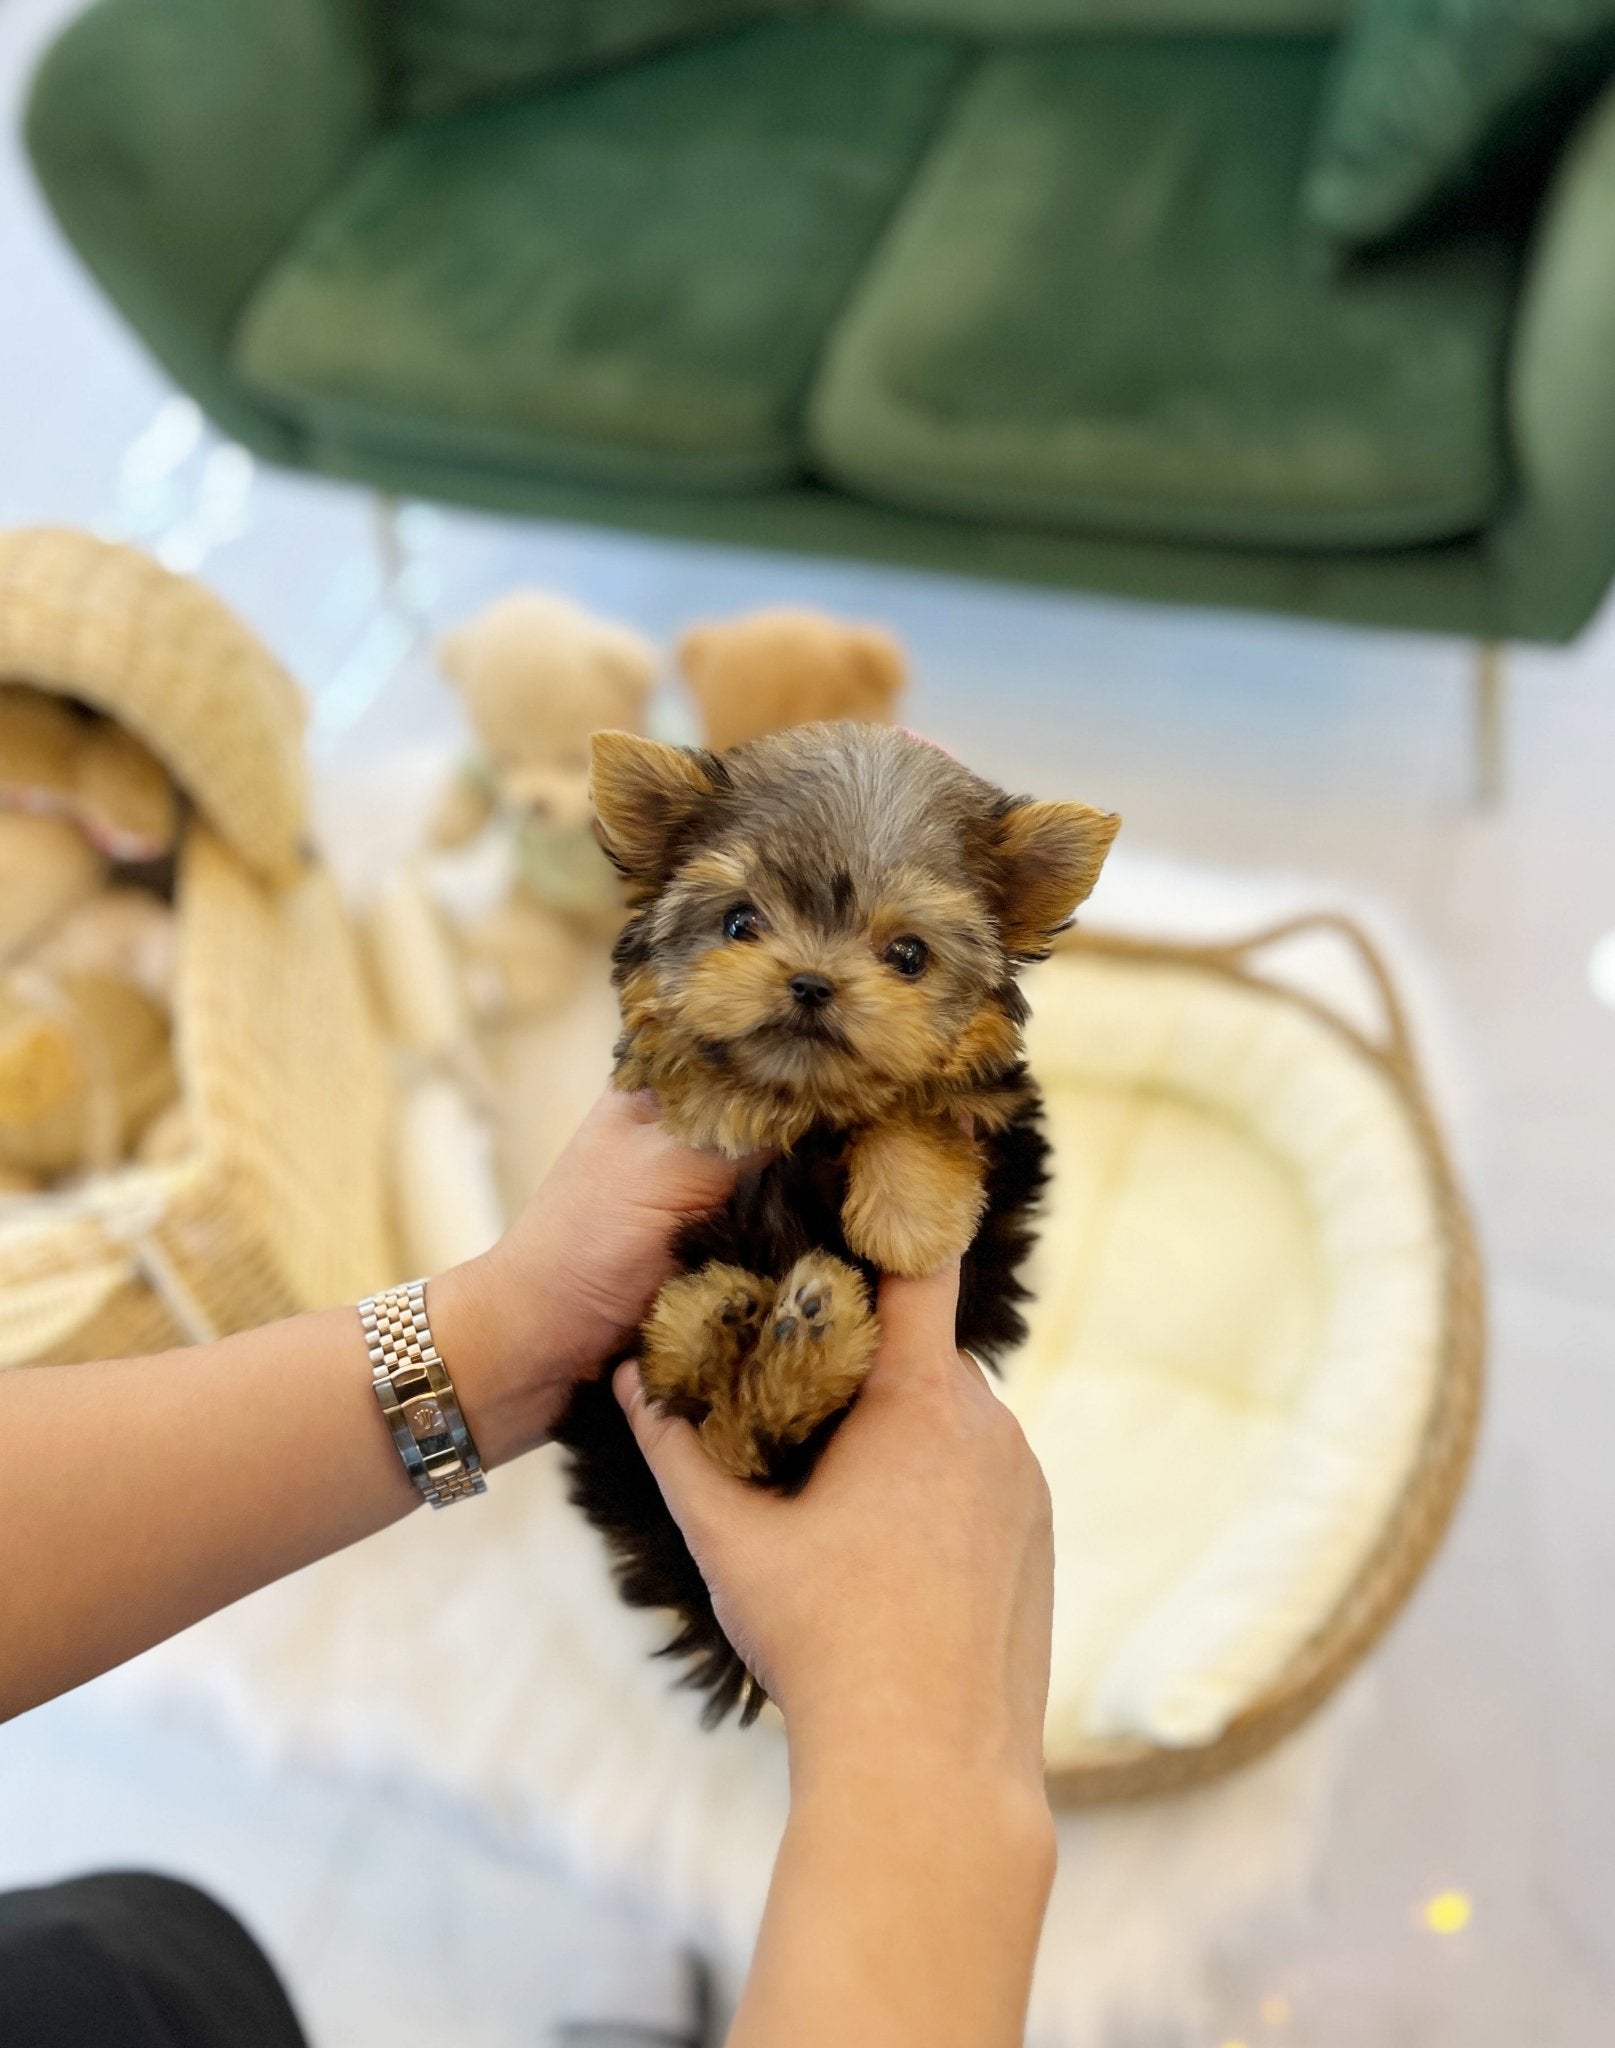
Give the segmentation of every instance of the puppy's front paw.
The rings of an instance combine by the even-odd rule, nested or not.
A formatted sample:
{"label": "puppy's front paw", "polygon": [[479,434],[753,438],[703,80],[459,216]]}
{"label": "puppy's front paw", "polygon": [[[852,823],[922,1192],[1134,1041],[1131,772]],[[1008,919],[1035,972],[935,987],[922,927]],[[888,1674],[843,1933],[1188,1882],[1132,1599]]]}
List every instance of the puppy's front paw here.
{"label": "puppy's front paw", "polygon": [[800,1260],[773,1294],[766,1321],[752,1354],[741,1366],[729,1390],[715,1398],[699,1432],[709,1453],[736,1476],[752,1479],[768,1478],[782,1450],[802,1443],[820,1424],[851,1402],[871,1366],[879,1334],[862,1279],[855,1270],[826,1253],[812,1253]]}
{"label": "puppy's front paw", "polygon": [[641,1379],[648,1395],[670,1411],[699,1422],[713,1405],[732,1395],[740,1369],[756,1344],[773,1296],[770,1283],[737,1267],[714,1262],[695,1273],[675,1277],[663,1286],[642,1329]]}
{"label": "puppy's front paw", "polygon": [[799,1260],[777,1290],[770,1317],[741,1385],[759,1433],[779,1443],[795,1444],[852,1399],[872,1365],[878,1332],[861,1275],[841,1260],[817,1251]]}
{"label": "puppy's front paw", "polygon": [[925,1276],[964,1252],[974,1237],[985,1202],[982,1160],[975,1142],[952,1122],[896,1123],[862,1132],[852,1149],[842,1221],[849,1247],[887,1273],[907,1277]]}

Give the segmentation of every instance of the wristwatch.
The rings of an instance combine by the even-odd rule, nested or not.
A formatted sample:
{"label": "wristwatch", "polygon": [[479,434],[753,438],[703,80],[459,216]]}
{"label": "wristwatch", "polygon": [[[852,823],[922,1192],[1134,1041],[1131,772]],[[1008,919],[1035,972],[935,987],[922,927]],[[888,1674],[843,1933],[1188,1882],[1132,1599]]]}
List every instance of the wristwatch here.
{"label": "wristwatch", "polygon": [[461,1412],[450,1377],[432,1337],[426,1311],[424,1278],[370,1296],[358,1305],[372,1370],[375,1393],[401,1458],[417,1489],[435,1509],[486,1492],[480,1457]]}

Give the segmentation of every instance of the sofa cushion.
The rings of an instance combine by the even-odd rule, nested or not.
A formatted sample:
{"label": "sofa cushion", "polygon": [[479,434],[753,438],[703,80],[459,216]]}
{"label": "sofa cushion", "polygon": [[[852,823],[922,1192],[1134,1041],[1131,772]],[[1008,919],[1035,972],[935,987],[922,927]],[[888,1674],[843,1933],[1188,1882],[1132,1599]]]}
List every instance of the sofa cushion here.
{"label": "sofa cushion", "polygon": [[1412,261],[1382,261],[1350,278],[1328,278],[1297,244],[1295,191],[1328,46],[1313,39],[1103,40],[997,54],[972,76],[839,327],[817,382],[809,431],[823,473],[867,495],[923,509],[1092,530],[1296,548],[1398,545],[1474,531],[1496,510],[1506,488],[1501,392],[1516,252],[1501,242],[1468,238]]}
{"label": "sofa cushion", "polygon": [[377,15],[394,106],[406,116],[448,112],[534,88],[566,76],[601,68],[778,11],[765,0],[395,0]]}
{"label": "sofa cushion", "polygon": [[1506,166],[1514,173],[1543,161],[1580,104],[1609,77],[1615,58],[1615,0],[1366,0],[1338,51],[1301,194],[1304,215],[1331,243],[1343,248],[1366,246],[1405,229],[1432,208]]}
{"label": "sofa cushion", "polygon": [[907,180],[960,60],[952,43],[919,33],[822,21],[760,26],[524,101],[387,133],[296,239],[251,300],[234,340],[241,380],[314,434],[350,444],[655,486],[732,489],[766,485],[800,469],[800,404],[825,333]]}

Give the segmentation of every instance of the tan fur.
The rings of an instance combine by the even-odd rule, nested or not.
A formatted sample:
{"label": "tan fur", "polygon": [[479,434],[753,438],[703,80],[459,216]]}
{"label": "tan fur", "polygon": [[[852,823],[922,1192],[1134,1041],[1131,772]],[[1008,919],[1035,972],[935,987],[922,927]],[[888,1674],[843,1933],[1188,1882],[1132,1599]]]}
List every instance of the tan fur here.
{"label": "tan fur", "polygon": [[731,1395],[739,1365],[753,1350],[774,1293],[770,1283],[733,1266],[715,1262],[694,1273],[676,1277],[663,1285],[642,1331],[641,1379],[647,1394],[675,1413],[702,1412],[693,1419],[704,1419],[704,1412]]}
{"label": "tan fur", "polygon": [[778,1288],[735,1267],[717,1263],[665,1283],[644,1326],[641,1377],[647,1394],[669,1410],[698,1422],[704,1444],[720,1464],[740,1478],[758,1478],[766,1468],[765,1444],[797,1444],[853,1398],[871,1366],[878,1335],[860,1276],[843,1262],[816,1252],[801,1259]]}
{"label": "tan fur", "polygon": [[712,785],[700,756],[683,749],[614,729],[593,733],[590,745],[590,794],[601,842],[628,880],[630,901],[637,900],[656,879],[667,845],[712,794]]}
{"label": "tan fur", "polygon": [[1013,954],[1040,954],[1091,892],[1121,821],[1118,815],[1103,813],[1081,803],[1031,802],[1011,810],[999,831],[997,849],[1004,866],[1004,895],[1008,911],[1005,924],[1005,944]]}
{"label": "tan fur", "polygon": [[810,1253],[797,1263],[776,1292],[771,1315],[749,1363],[737,1377],[731,1402],[717,1403],[700,1431],[708,1449],[740,1477],[759,1477],[767,1468],[766,1445],[800,1443],[827,1418],[847,1406],[861,1386],[873,1362],[879,1335],[861,1278],[851,1267],[825,1253]]}
{"label": "tan fur", "polygon": [[[601,839],[624,873],[636,911],[619,942],[617,978],[623,1021],[616,1084],[655,1092],[665,1125],[689,1142],[735,1156],[794,1147],[811,1132],[841,1134],[847,1178],[841,1220],[847,1248],[882,1272],[928,1274],[970,1245],[985,1209],[984,1156],[977,1137],[1005,1130],[1027,1110],[1015,969],[1041,951],[1092,887],[1118,821],[1085,806],[1010,799],[911,736],[842,724],[786,733],[719,756],[608,733],[594,743],[594,789]],[[710,1453],[740,1477],[760,1477],[857,1392],[878,1338],[860,1275],[825,1251],[803,1260],[759,1314],[767,1282],[718,1264],[666,1285],[645,1328],[645,1384],[654,1399],[697,1422]],[[809,973],[828,985],[815,1005],[796,999],[792,981]]]}
{"label": "tan fur", "polygon": [[850,1247],[885,1271],[905,1277],[922,1277],[963,1252],[975,1234],[985,1200],[981,1154],[974,1141],[951,1117],[926,1119],[898,1118],[858,1132],[849,1155],[849,1182],[841,1219]]}
{"label": "tan fur", "polygon": [[720,750],[804,723],[839,720],[888,721],[906,681],[906,660],[899,641],[879,627],[840,620],[805,608],[765,609],[730,621],[699,623],[681,637],[677,650],[681,672],[700,712],[708,745]]}

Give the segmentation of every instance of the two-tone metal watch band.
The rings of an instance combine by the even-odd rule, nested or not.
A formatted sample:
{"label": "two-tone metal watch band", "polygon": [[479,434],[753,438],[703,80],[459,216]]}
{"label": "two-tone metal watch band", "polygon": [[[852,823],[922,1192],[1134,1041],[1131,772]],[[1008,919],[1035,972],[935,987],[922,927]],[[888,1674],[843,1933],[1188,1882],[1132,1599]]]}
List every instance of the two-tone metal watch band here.
{"label": "two-tone metal watch band", "polygon": [[376,1396],[403,1462],[416,1488],[436,1508],[486,1492],[480,1458],[461,1413],[449,1375],[432,1338],[425,1305],[425,1279],[419,1279],[368,1298],[357,1307],[366,1338]]}

